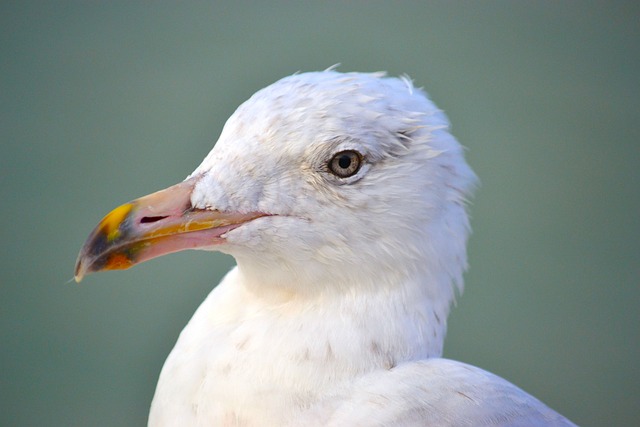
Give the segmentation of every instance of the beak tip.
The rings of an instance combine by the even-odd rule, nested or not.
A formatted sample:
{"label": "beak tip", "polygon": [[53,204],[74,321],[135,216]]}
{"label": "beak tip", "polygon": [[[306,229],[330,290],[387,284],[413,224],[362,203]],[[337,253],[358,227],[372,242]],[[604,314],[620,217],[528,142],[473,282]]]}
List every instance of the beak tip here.
{"label": "beak tip", "polygon": [[84,277],[87,271],[87,268],[85,263],[83,263],[83,259],[80,255],[76,263],[74,271],[74,279],[76,283],[80,283]]}
{"label": "beak tip", "polygon": [[73,275],[73,281],[74,279],[76,283],[78,283],[82,282],[82,279],[84,279],[84,272],[78,271],[76,269],[76,274]]}

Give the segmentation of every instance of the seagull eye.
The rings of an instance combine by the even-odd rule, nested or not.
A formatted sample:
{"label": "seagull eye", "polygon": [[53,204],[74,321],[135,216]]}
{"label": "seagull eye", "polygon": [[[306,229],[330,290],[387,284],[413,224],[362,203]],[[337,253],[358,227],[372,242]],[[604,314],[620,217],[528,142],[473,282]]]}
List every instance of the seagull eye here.
{"label": "seagull eye", "polygon": [[333,156],[328,165],[330,171],[335,175],[341,178],[346,178],[355,175],[360,169],[362,162],[362,154],[352,150],[347,150],[338,153]]}

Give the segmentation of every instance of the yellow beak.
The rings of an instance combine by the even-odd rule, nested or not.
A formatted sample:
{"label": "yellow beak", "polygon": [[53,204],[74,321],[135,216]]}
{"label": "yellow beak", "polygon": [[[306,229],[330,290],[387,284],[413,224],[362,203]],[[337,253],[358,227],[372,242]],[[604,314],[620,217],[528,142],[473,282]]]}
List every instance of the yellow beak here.
{"label": "yellow beak", "polygon": [[267,215],[263,213],[233,213],[193,208],[191,204],[191,194],[197,178],[192,178],[179,184],[119,206],[105,216],[94,229],[83,246],[77,258],[75,269],[75,280],[79,283],[86,274],[99,271],[127,269],[137,264],[162,255],[183,250],[210,247],[224,242],[223,234],[249,221]]}

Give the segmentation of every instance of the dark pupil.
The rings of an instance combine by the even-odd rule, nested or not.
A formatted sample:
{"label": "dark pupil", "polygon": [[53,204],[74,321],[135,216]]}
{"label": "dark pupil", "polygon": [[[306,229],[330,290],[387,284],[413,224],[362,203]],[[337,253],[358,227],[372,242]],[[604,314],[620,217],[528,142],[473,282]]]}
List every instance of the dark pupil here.
{"label": "dark pupil", "polygon": [[346,169],[350,166],[351,162],[351,160],[350,156],[346,155],[342,155],[338,160],[338,164],[341,168]]}

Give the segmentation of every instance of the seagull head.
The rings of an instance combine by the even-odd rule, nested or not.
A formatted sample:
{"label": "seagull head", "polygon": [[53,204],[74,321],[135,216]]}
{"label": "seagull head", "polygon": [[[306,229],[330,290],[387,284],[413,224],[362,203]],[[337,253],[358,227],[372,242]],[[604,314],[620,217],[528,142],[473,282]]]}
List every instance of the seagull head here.
{"label": "seagull head", "polygon": [[127,268],[160,255],[187,249],[217,250],[234,255],[242,275],[266,288],[277,287],[298,293],[321,292],[355,286],[384,286],[420,272],[461,286],[466,260],[466,245],[469,229],[465,203],[477,180],[464,158],[463,148],[448,131],[448,118],[406,78],[389,78],[382,74],[344,73],[326,71],[291,75],[259,91],[239,107],[228,120],[214,148],[190,176],[181,183],[117,207],[100,221],[82,248],[77,261],[75,275],[77,282],[90,272]]}

